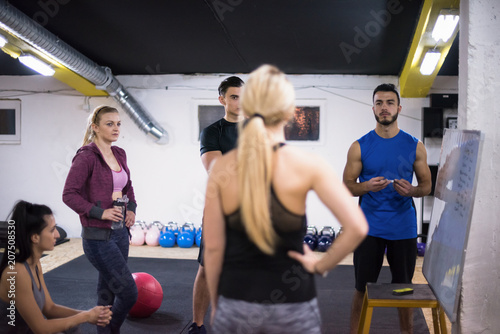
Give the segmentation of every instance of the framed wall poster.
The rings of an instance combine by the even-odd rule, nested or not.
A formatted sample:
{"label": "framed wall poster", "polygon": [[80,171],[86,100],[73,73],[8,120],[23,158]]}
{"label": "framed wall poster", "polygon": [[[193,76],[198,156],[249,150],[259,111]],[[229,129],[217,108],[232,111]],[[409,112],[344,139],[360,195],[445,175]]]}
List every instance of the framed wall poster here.
{"label": "framed wall poster", "polygon": [[[325,108],[323,100],[297,100],[294,115],[290,121],[285,127],[285,140],[299,143],[320,143],[323,139],[324,129],[324,122],[322,121]],[[214,103],[212,98],[211,100],[194,100],[197,117],[198,130],[196,135],[198,141],[201,131],[206,127],[224,116],[224,106]]]}
{"label": "framed wall poster", "polygon": [[195,128],[195,137],[197,142],[199,142],[201,132],[204,128],[218,120],[224,117],[225,111],[224,110],[224,106],[219,103],[217,99],[194,99],[192,102],[196,120],[194,122],[198,125]]}
{"label": "framed wall poster", "polygon": [[325,118],[326,111],[325,100],[313,99],[296,99],[296,106],[294,115],[290,121],[285,127],[285,139],[291,142],[295,145],[315,145],[322,144],[325,139],[325,127],[326,123]]}
{"label": "framed wall poster", "polygon": [[320,106],[308,106],[296,106],[294,116],[285,127],[285,139],[288,141],[319,141],[320,137]]}
{"label": "framed wall poster", "polygon": [[21,144],[21,100],[8,100],[0,99],[0,144]]}
{"label": "framed wall poster", "polygon": [[198,135],[198,141],[202,130],[206,127],[220,119],[224,117],[225,113],[224,108],[222,105],[215,106],[211,105],[199,105],[198,108],[198,122],[199,126]]}

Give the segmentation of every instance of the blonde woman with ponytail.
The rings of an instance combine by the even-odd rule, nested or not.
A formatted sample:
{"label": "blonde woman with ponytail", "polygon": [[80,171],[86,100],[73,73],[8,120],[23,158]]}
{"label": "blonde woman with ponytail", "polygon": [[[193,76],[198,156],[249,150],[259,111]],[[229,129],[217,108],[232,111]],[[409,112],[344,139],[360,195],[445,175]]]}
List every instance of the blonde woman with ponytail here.
{"label": "blonde woman with ponytail", "polygon": [[[331,270],[363,240],[368,230],[367,222],[345,186],[323,159],[313,154],[285,144],[284,127],[295,111],[295,96],[293,87],[284,74],[274,66],[263,65],[250,74],[241,94],[241,108],[247,120],[241,125],[237,148],[217,159],[210,173],[207,186],[204,217],[205,267],[212,306],[213,329],[216,334],[242,331],[250,333],[321,333],[321,323],[314,282],[314,274],[324,275]],[[303,238],[307,228],[306,211],[306,196],[312,189],[342,225],[343,233],[333,244],[323,258],[319,259],[308,248],[303,246]]]}
{"label": "blonde woman with ponytail", "polygon": [[[107,326],[97,328],[98,333],[118,333],[129,311],[137,301],[137,287],[127,264],[129,248],[129,229],[135,222],[136,203],[125,151],[112,144],[118,140],[120,134],[121,120],[117,109],[109,106],[100,106],[90,115],[81,148],[77,151],[68,174],[63,193],[63,202],[78,214],[82,225],[82,241],[85,254],[94,267],[99,271],[97,290],[97,305],[112,305],[113,318]],[[115,282],[109,287],[108,282]]]}

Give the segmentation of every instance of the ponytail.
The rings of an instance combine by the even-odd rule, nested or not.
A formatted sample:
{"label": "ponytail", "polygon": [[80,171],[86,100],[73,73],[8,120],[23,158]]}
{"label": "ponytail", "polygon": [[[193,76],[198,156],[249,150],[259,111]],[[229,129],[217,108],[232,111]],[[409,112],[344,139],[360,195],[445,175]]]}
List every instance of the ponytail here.
{"label": "ponytail", "polygon": [[82,146],[85,146],[92,142],[95,136],[95,133],[92,127],[94,117],[94,113],[90,115],[88,119],[86,129],[83,140]]}
{"label": "ponytail", "polygon": [[[35,234],[40,234],[47,225],[44,217],[47,215],[52,215],[52,211],[48,206],[37,204],[33,204],[22,200],[17,202],[12,211],[9,215],[9,219],[15,227],[15,261],[20,263],[24,262],[33,255],[31,236]],[[2,259],[0,263],[0,275],[8,265],[7,245]],[[1,240],[5,245],[9,242],[6,234],[6,240]]]}
{"label": "ponytail", "polygon": [[249,119],[244,128],[240,128],[237,157],[238,163],[238,180],[240,196],[240,208],[242,217],[248,237],[261,251],[269,255],[274,253],[277,236],[271,224],[270,211],[270,191],[272,171],[272,146],[265,125],[263,118],[254,116]]}
{"label": "ponytail", "polygon": [[271,184],[273,167],[272,162],[273,151],[272,147],[273,143],[268,133],[267,127],[274,127],[290,119],[295,109],[295,95],[293,87],[280,70],[273,66],[263,65],[250,74],[248,81],[243,87],[241,98],[241,108],[248,119],[244,124],[240,124],[237,158],[238,164],[238,182],[241,216],[249,239],[264,253],[270,255],[274,254],[278,240],[278,236],[273,227],[270,215]]}

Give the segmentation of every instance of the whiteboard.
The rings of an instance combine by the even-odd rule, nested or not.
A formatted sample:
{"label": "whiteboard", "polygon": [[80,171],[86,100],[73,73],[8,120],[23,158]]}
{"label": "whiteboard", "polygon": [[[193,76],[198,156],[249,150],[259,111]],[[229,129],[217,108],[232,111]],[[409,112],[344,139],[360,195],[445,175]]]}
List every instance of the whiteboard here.
{"label": "whiteboard", "polygon": [[434,200],[423,266],[423,273],[433,291],[451,322],[455,322],[460,296],[461,280],[475,193],[479,158],[482,140],[480,131],[464,130],[453,130],[445,129],[442,145],[434,196]]}

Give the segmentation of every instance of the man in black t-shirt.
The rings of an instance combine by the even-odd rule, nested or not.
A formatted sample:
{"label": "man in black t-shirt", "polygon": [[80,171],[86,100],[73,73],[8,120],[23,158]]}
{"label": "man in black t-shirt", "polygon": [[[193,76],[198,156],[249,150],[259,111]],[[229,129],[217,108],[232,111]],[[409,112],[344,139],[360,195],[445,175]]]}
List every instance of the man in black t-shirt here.
{"label": "man in black t-shirt", "polygon": [[[237,130],[238,123],[241,119],[239,102],[240,90],[244,83],[240,78],[233,76],[222,81],[218,88],[219,96],[219,101],[224,107],[226,116],[203,129],[200,136],[200,151],[202,163],[209,174],[212,165],[218,157],[236,147],[238,134]],[[207,333],[203,324],[205,315],[208,309],[210,298],[203,263],[203,239],[201,242],[198,260],[200,264],[193,288],[193,322],[189,328],[188,334]]]}
{"label": "man in black t-shirt", "polygon": [[200,139],[200,151],[202,162],[207,170],[208,173],[208,169],[205,163],[211,163],[216,157],[226,153],[227,152],[236,147],[237,137],[238,137],[237,130],[238,123],[228,121],[224,118],[222,118],[208,126],[201,132]]}

